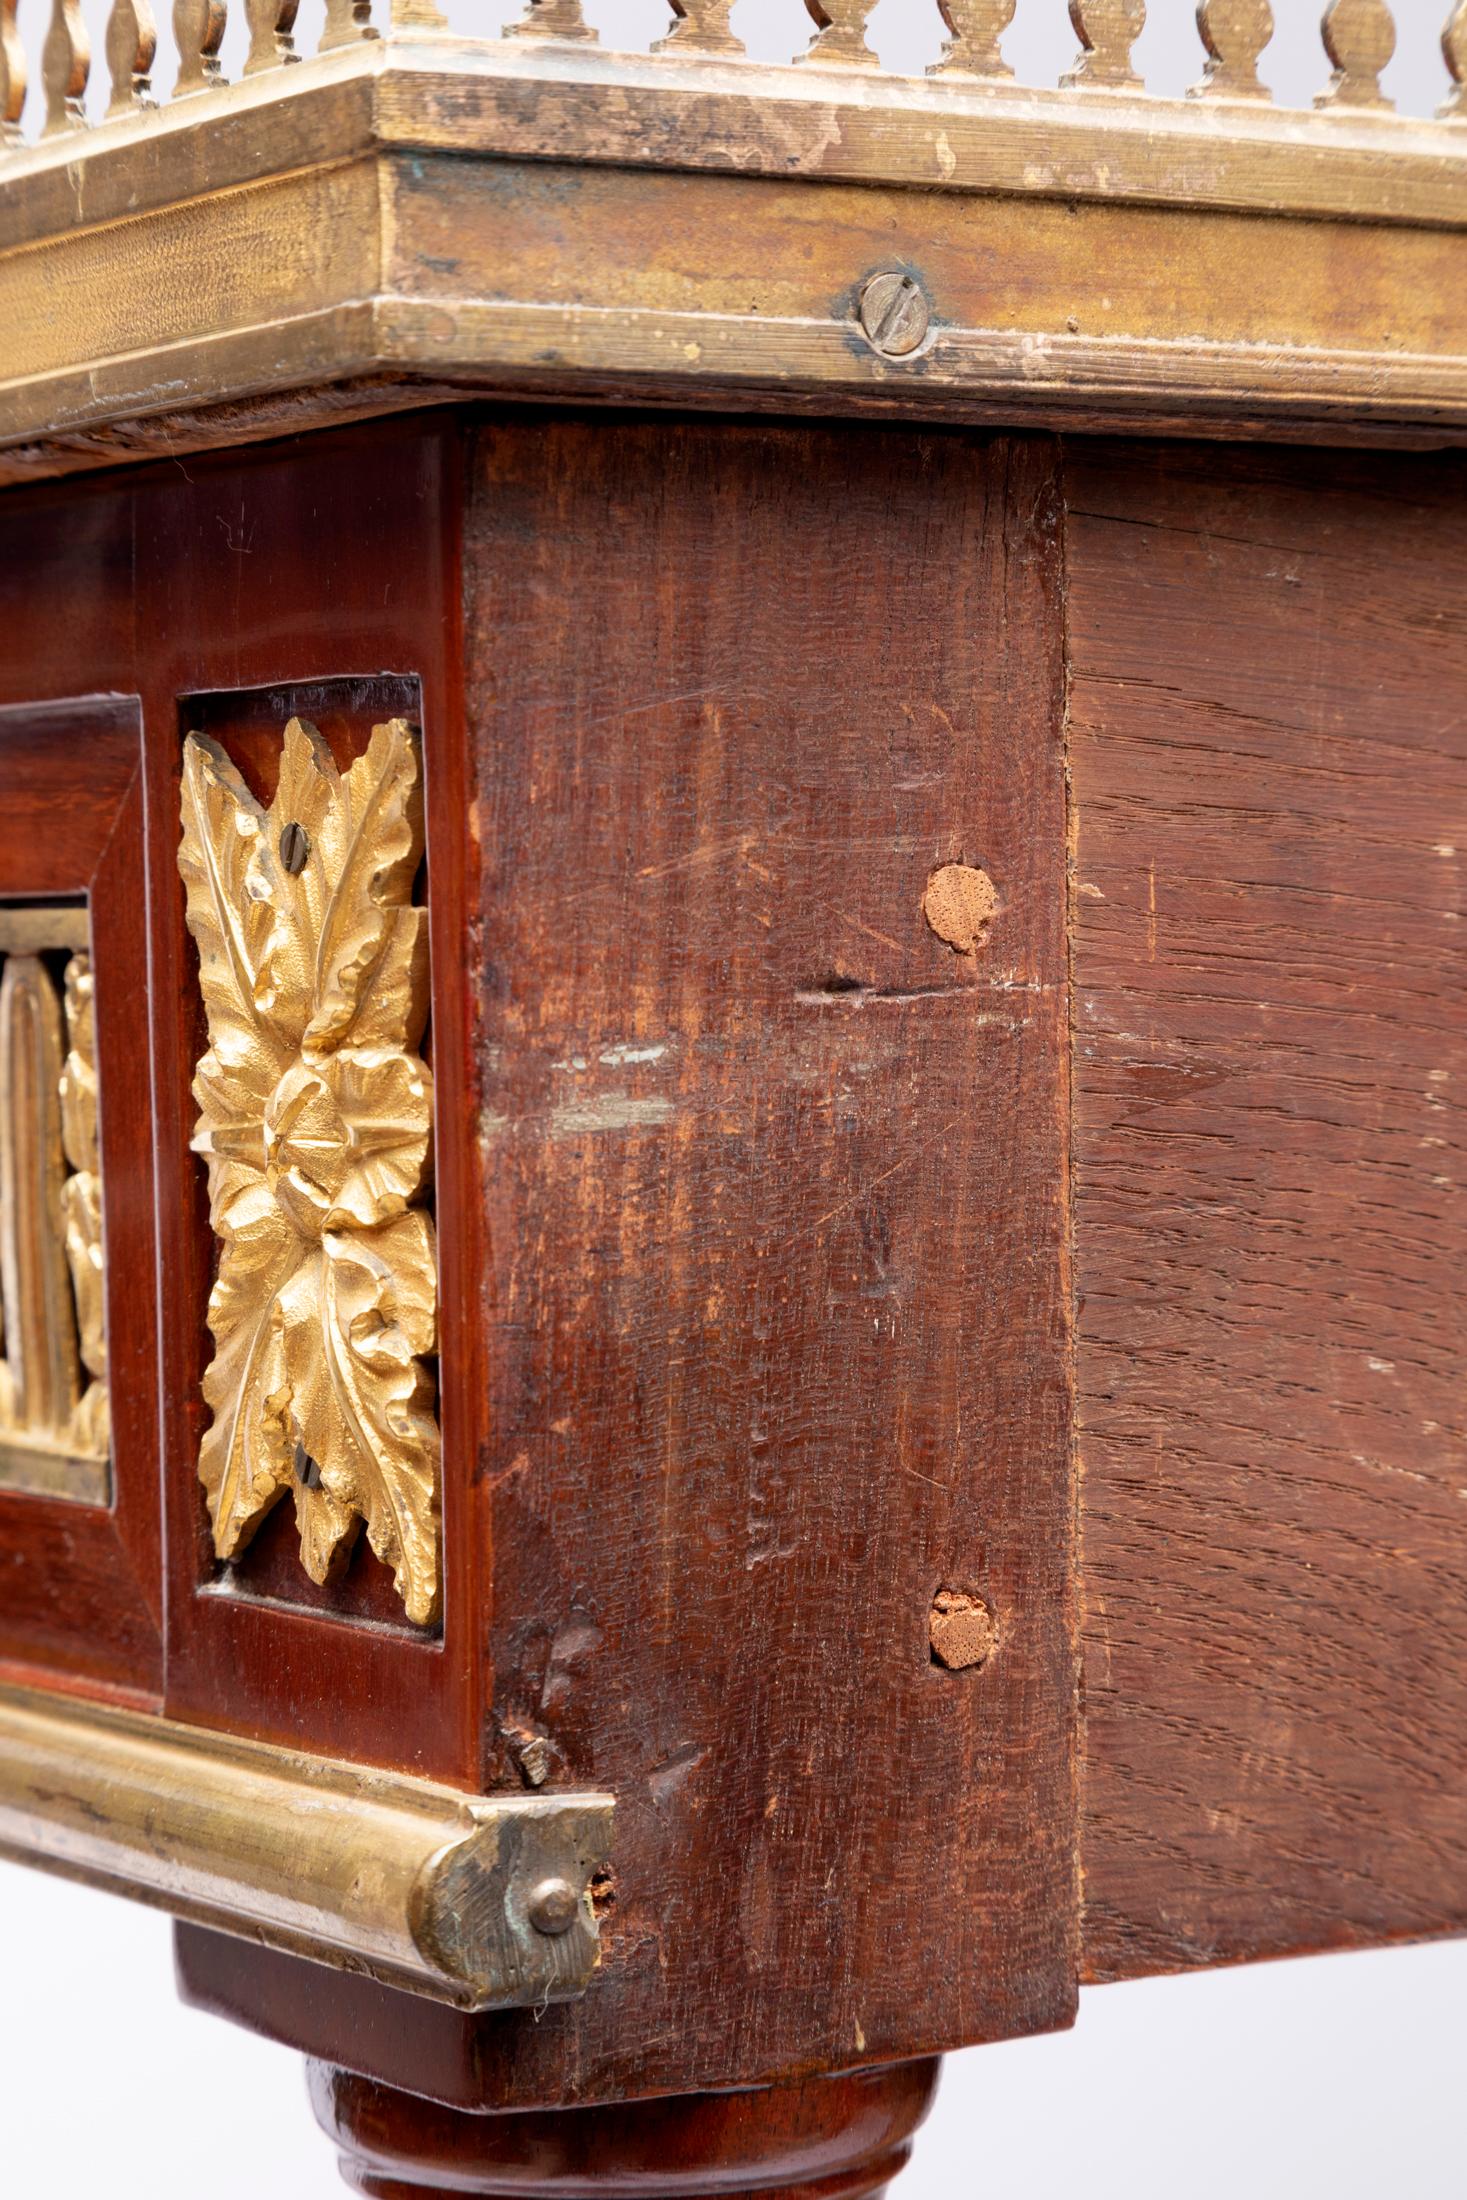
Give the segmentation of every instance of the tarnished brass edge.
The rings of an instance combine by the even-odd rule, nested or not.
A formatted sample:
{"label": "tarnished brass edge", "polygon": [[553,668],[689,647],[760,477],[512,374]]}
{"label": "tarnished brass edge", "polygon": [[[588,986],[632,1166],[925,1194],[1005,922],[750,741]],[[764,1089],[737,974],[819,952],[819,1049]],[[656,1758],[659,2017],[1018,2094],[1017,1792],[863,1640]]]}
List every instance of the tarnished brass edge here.
{"label": "tarnished brass edge", "polygon": [[0,1492],[58,1499],[87,1506],[106,1506],[110,1495],[109,1461],[85,1456],[65,1448],[20,1442],[0,1433]]}
{"label": "tarnished brass edge", "polygon": [[908,79],[837,70],[630,56],[517,42],[390,38],[359,43],[102,128],[9,152],[0,171],[0,250],[314,165],[381,150],[434,150],[482,158],[531,159],[934,189],[1463,228],[1467,223],[1462,124],[1345,110],[1335,114],[1168,99],[965,84],[961,78]]}
{"label": "tarnished brass edge", "polygon": [[[613,1799],[601,1794],[475,1798],[440,1785],[303,1754],[59,1695],[0,1687],[0,1853],[120,1893],[200,1924],[379,1980],[468,2011],[537,2006],[584,1992],[598,1959],[599,1930],[590,1886],[609,1863]],[[570,1927],[546,1934],[531,1922],[531,1895],[546,1879],[566,1880],[578,1898]]]}
{"label": "tarnished brass edge", "polygon": [[[736,316],[400,297],[355,300],[317,312],[88,364],[0,389],[0,481],[38,480],[69,471],[290,432],[478,394],[723,406],[743,410],[822,409],[985,424],[1005,418],[1043,427],[1121,427],[1189,435],[1246,432],[1355,441],[1457,441],[1467,435],[1467,354],[1428,355],[1273,344],[1036,336],[1031,332],[943,329],[914,371],[861,356],[841,323]],[[269,407],[256,426],[230,412],[255,400]],[[223,416],[212,432],[206,408]]]}
{"label": "tarnished brass edge", "polygon": [[32,903],[23,904],[0,903],[0,953],[34,953],[49,949],[87,950],[91,944],[90,915],[85,903]]}

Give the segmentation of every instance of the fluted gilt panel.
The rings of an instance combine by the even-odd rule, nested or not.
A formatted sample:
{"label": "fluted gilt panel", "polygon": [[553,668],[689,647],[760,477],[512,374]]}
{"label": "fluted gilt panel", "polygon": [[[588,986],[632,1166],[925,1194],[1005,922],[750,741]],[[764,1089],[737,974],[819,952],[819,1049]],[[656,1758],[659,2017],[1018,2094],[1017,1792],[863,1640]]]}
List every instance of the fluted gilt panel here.
{"label": "fluted gilt panel", "polygon": [[42,905],[35,908],[0,907],[0,1487],[100,1503],[107,1499],[110,1422],[107,1386],[101,1167],[92,978],[85,911]]}

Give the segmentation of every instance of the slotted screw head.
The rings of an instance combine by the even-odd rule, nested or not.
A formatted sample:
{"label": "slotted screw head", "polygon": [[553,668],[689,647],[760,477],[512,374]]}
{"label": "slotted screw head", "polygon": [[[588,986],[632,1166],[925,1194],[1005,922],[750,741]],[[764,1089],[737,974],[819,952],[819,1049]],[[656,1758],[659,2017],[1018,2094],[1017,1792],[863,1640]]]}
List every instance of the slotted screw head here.
{"label": "slotted screw head", "polygon": [[546,1878],[531,1891],[527,1906],[529,1922],[536,1931],[548,1937],[558,1937],[570,1930],[576,1919],[579,1903],[577,1892],[569,1882],[561,1878]]}
{"label": "slotted screw head", "polygon": [[875,349],[887,357],[906,357],[916,351],[927,337],[931,323],[931,307],[917,280],[905,271],[890,271],[873,276],[862,289],[859,304],[859,317],[862,330]]}
{"label": "slotted screw head", "polygon": [[292,821],[286,824],[280,835],[279,844],[280,859],[288,875],[298,876],[303,870],[310,854],[310,841],[305,829],[297,822]]}

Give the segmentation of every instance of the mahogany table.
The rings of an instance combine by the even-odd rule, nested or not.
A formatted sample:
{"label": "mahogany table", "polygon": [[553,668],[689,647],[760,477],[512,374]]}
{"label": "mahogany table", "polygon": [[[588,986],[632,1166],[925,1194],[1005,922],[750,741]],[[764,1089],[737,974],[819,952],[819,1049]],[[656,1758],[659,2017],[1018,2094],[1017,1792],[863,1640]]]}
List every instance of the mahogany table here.
{"label": "mahogany table", "polygon": [[1430,124],[1388,111],[1389,10],[1334,0],[1320,108],[1288,114],[1259,90],[1267,0],[1203,0],[1196,96],[1150,98],[1131,71],[1141,0],[1072,0],[1082,59],[1059,91],[1016,87],[999,54],[1014,0],[943,0],[944,60],[920,82],[875,67],[863,0],[809,0],[810,54],[780,69],[745,60],[728,4],[675,0],[657,53],[609,53],[574,0],[529,0],[502,39],[423,0],[327,0],[320,52],[294,53],[294,0],[246,0],[247,66],[224,82],[222,0],[178,0],[179,85],[157,106],[144,0],[116,0],[95,70],[75,0],[56,0],[40,54],[0,10],[0,1849],[171,1910],[185,1997],[308,2055],[316,2106],[358,2193],[859,2199],[902,2167],[944,2051],[1069,2024],[1082,1984],[1467,1928],[1467,1591],[1463,878],[1467,833],[1467,8],[1446,29],[1455,96]]}

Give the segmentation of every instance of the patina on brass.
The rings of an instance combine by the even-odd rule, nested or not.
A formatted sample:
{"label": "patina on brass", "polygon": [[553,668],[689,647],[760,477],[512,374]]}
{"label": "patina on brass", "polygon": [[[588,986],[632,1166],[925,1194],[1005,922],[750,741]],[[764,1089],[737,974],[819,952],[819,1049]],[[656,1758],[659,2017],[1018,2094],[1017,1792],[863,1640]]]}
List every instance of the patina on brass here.
{"label": "patina on brass", "polygon": [[[599,1932],[591,1883],[609,1864],[614,1801],[599,1793],[478,1798],[439,1786],[70,1699],[0,1688],[0,1853],[133,1897],[183,1917],[473,2011],[570,1999],[584,1991],[598,1960]],[[568,1890],[553,1932],[539,1920],[547,1881]]]}
{"label": "patina on brass", "polygon": [[85,910],[43,905],[0,908],[0,1487],[100,1504],[109,1494],[110,1421],[107,1386],[102,1211],[92,979]]}
{"label": "patina on brass", "polygon": [[208,1161],[211,1221],[221,1249],[208,1315],[216,1349],[203,1386],[214,1417],[199,1456],[220,1558],[235,1559],[277,1500],[293,1490],[304,1567],[320,1583],[344,1562],[364,1520],[372,1548],[392,1568],[410,1619],[426,1624],[438,1613],[439,1436],[426,1357],[437,1349],[435,1239],[429,1212],[432,1077],[418,1053],[428,1011],[426,918],[410,899],[423,844],[416,736],[399,720],[376,727],[366,753],[341,774],[316,728],[297,718],[285,729],[275,801],[265,810],[215,742],[190,736],[184,754],[181,863],[211,1042],[193,1084],[200,1111],[194,1146]]}
{"label": "patina on brass", "polygon": [[[860,9],[840,10],[799,67],[755,65],[724,46],[717,7],[670,9],[666,51],[628,57],[577,35],[578,9],[528,6],[507,41],[438,36],[427,8],[398,6],[383,38],[361,39],[351,9],[334,18],[345,39],[289,68],[277,65],[290,11],[255,10],[251,71],[242,82],[0,154],[0,479],[18,480],[485,392],[587,397],[1177,432],[1442,441],[1467,439],[1467,143],[1460,8],[1446,39],[1459,88],[1439,121],[1413,121],[1372,102],[1374,44],[1332,10],[1330,104],[1318,113],[1275,108],[1257,81],[1263,1],[1204,7],[1197,98],[1156,99],[1133,86],[1133,4],[1080,7],[1085,54],[1069,89],[1034,91],[993,72],[1006,6],[943,6],[954,35],[938,74],[911,81],[859,66]],[[933,330],[918,352],[889,357],[861,335],[862,288],[889,266],[908,269],[930,303]]]}

